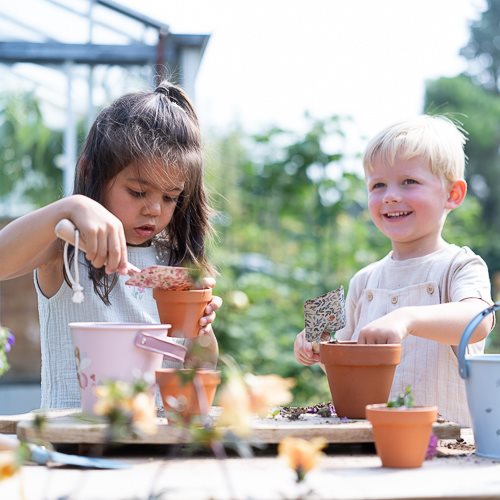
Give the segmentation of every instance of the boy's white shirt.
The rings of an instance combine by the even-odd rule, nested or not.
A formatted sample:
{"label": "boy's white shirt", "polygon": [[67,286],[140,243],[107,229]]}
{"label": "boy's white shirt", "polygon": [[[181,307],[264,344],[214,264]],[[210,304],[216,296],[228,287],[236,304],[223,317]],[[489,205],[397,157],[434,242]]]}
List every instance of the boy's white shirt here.
{"label": "boy's white shirt", "polygon": [[[58,292],[50,298],[44,296],[38,284],[36,270],[34,274],[35,286],[37,295],[40,326],[41,358],[41,408],[71,408],[80,406],[80,390],[76,375],[76,361],[69,328],[69,322],[113,322],[160,323],[156,304],[150,288],[140,288],[124,284],[128,277],[119,275],[119,281],[110,294],[111,306],[106,306],[94,291],[92,282],[88,277],[88,269],[84,262],[83,255],[80,251],[79,260],[80,283],[84,289],[84,303],[72,303],[73,290],[64,281]],[[141,269],[151,265],[164,264],[164,262],[158,262],[156,248],[151,247],[127,247],[128,257],[130,262]],[[175,366],[174,362],[164,361],[164,366]]]}
{"label": "boy's white shirt", "polygon": [[[370,322],[400,307],[437,304],[445,302],[457,302],[470,297],[483,299],[486,306],[492,303],[490,280],[485,262],[468,248],[447,244],[444,248],[425,256],[404,260],[392,260],[392,251],[382,259],[365,267],[355,274],[351,280],[346,299],[346,326],[335,335],[338,340],[357,340],[360,329]],[[456,355],[450,346],[426,339],[409,335],[402,342],[402,360],[397,367],[391,393],[391,398],[402,392],[407,385],[411,385],[417,405],[428,404],[437,405],[440,414],[448,420],[467,426],[471,426],[464,381],[459,376]],[[485,341],[469,345],[469,352],[476,354],[484,352]]]}

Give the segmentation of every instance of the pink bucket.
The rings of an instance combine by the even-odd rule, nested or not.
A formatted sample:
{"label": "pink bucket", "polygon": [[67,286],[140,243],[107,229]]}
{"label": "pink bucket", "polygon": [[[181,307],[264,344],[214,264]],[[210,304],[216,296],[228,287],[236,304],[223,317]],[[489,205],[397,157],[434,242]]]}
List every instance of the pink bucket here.
{"label": "pink bucket", "polygon": [[75,355],[78,381],[80,388],[82,412],[92,413],[96,398],[94,391],[95,387],[109,380],[119,380],[130,383],[135,377],[150,374],[153,381],[155,370],[161,368],[164,356],[183,363],[186,352],[186,348],[166,336],[171,325],[163,324],[146,324],[134,323],[83,322],[69,324]]}

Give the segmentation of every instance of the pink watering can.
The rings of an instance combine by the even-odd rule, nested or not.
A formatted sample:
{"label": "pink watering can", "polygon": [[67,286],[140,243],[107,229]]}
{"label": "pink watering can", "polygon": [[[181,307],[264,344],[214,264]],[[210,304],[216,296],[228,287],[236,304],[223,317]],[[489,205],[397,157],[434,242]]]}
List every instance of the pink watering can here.
{"label": "pink watering can", "polygon": [[184,362],[186,347],[176,343],[166,336],[170,325],[156,324],[121,323],[99,322],[69,323],[74,349],[78,380],[80,389],[82,411],[86,413],[93,413],[93,408],[96,401],[95,387],[111,380],[118,380],[131,383],[135,378],[144,376],[149,374],[154,381],[155,371],[161,368],[164,356],[175,361]]}

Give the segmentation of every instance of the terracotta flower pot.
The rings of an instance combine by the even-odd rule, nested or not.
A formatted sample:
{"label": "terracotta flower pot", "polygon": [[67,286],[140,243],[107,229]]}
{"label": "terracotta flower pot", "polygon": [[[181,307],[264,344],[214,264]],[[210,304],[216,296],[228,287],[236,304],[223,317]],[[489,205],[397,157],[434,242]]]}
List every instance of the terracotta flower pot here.
{"label": "terracotta flower pot", "polygon": [[212,292],[211,288],[199,290],[165,290],[158,288],[153,288],[153,296],[156,301],[161,323],[172,324],[167,336],[173,337],[192,338],[198,336],[199,327],[199,320],[203,315],[205,307],[212,300]]}
{"label": "terracotta flower pot", "polygon": [[401,353],[401,344],[360,344],[350,341],[334,343],[320,342],[320,358],[325,367],[333,403],[337,416],[358,419],[365,419],[365,405],[379,403],[386,403],[389,397],[396,367],[400,361]]}
{"label": "terracotta flower pot", "polygon": [[[221,380],[221,373],[217,370],[199,370],[162,368],[155,371],[157,385],[158,384],[163,404],[166,411],[177,412],[185,417],[194,415],[207,414],[213,402],[217,388]],[[171,398],[175,398],[175,402]]]}
{"label": "terracotta flower pot", "polygon": [[366,406],[366,415],[372,426],[374,439],[377,453],[381,460],[384,467],[403,468],[414,468],[422,466],[428,447],[432,430],[432,424],[437,420],[437,407],[431,406],[389,408],[384,404]]}

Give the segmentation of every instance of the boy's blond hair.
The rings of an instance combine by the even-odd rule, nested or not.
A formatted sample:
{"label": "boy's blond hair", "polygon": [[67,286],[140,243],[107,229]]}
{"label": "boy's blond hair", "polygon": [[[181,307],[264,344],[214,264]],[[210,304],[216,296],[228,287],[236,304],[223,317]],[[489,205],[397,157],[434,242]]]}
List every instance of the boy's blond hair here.
{"label": "boy's blond hair", "polygon": [[369,142],[364,155],[363,162],[365,173],[370,172],[376,162],[388,165],[393,165],[397,156],[406,159],[421,157],[428,161],[433,174],[451,182],[464,177],[465,163],[464,145],[467,139],[463,129],[445,116],[421,115],[413,119],[396,123],[384,129]]}

